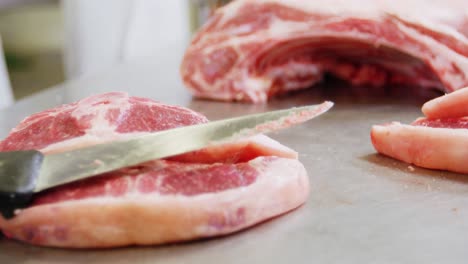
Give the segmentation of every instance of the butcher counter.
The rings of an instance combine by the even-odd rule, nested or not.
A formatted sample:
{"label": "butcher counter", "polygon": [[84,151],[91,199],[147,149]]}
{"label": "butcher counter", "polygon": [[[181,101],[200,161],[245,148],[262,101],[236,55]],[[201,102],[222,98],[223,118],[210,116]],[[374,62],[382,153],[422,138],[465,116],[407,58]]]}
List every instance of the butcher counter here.
{"label": "butcher counter", "polygon": [[365,87],[353,88],[339,82],[334,82],[277,99],[266,105],[232,104],[208,101],[194,100],[184,88],[179,76],[178,68],[183,49],[173,48],[162,56],[117,66],[105,72],[56,86],[17,102],[11,107],[0,111],[0,137],[4,137],[23,118],[35,112],[61,104],[71,102],[93,94],[110,91],[125,91],[135,96],[144,96],[168,103],[186,106],[204,114],[213,120],[228,117],[331,100],[337,104],[327,113],[305,124],[270,135],[280,142],[298,151],[310,177],[311,193],[307,203],[296,210],[238,233],[218,238],[160,246],[130,247],[102,250],[71,250],[36,247],[0,237],[0,263],[110,263],[114,264],[125,263],[299,263],[468,263],[468,176],[422,169],[376,154],[369,139],[370,125],[393,121],[410,122],[421,114],[420,107],[424,99],[404,89],[387,96],[377,93],[369,94]]}

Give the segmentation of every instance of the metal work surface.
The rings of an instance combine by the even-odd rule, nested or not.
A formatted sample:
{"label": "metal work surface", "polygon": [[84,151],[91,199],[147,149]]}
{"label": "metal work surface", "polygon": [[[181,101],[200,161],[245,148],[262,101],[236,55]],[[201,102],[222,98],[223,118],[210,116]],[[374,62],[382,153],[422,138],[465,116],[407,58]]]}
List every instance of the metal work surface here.
{"label": "metal work surface", "polygon": [[359,96],[363,92],[347,87],[330,88],[326,86],[278,99],[267,105],[228,104],[215,102],[192,100],[179,81],[177,69],[178,61],[172,60],[122,66],[96,78],[88,78],[54,88],[20,102],[8,109],[0,112],[0,136],[4,137],[10,129],[22,118],[34,112],[62,103],[73,101],[94,93],[118,90],[128,91],[133,95],[144,96],[163,101],[187,106],[206,115],[211,119],[215,119],[300,105],[319,103],[325,99],[335,101],[335,107],[327,113],[305,124],[271,135],[282,143],[298,151],[310,177],[311,193],[306,204],[294,211],[241,232],[224,237],[164,246],[123,248],[104,250],[68,250],[34,247],[0,237],[0,263],[110,263],[114,264],[127,263],[366,263],[466,263],[468,259],[468,176],[422,169],[376,154],[370,142],[369,133],[371,125],[396,120],[408,123],[421,114],[419,110],[422,100],[404,100],[413,96],[408,93],[395,94],[385,100],[380,96]]}

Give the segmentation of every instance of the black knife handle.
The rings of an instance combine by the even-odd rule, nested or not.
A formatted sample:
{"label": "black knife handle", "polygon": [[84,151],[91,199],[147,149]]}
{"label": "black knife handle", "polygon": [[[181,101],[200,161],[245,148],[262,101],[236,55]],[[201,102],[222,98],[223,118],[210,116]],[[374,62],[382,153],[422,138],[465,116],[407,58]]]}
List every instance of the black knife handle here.
{"label": "black knife handle", "polygon": [[13,218],[15,209],[20,209],[28,206],[32,199],[40,169],[44,157],[43,154],[35,150],[24,151],[0,152],[0,212],[6,219]]}

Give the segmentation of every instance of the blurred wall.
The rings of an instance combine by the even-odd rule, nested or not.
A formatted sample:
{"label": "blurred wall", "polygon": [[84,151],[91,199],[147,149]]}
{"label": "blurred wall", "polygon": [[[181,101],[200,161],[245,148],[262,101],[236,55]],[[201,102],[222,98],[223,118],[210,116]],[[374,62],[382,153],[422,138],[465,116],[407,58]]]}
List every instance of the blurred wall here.
{"label": "blurred wall", "polygon": [[64,81],[64,76],[62,58],[63,34],[63,19],[59,1],[43,0],[22,0],[16,1],[12,0],[6,1],[0,0],[0,34],[3,40],[5,56],[8,70],[14,95],[16,99],[20,99],[33,93],[60,83]]}
{"label": "blurred wall", "polygon": [[3,50],[1,37],[0,40],[0,109],[10,106],[13,102],[13,95],[10,87],[10,83],[4,59],[4,56],[2,52]]}
{"label": "blurred wall", "polygon": [[139,58],[149,58],[153,56],[162,48],[176,44],[187,43],[189,38],[188,0],[155,1],[151,0],[136,0],[132,1],[124,0],[63,0],[66,36],[65,41],[65,62],[67,78],[76,78],[83,75],[95,74],[118,63]]}
{"label": "blurred wall", "polygon": [[6,61],[15,97],[19,99],[33,93],[60,83],[68,79],[79,78],[84,75],[97,74],[117,64],[132,60],[145,60],[158,59],[157,51],[176,45],[187,45],[190,38],[191,21],[189,7],[193,0],[86,0],[0,0],[0,33],[4,41]]}

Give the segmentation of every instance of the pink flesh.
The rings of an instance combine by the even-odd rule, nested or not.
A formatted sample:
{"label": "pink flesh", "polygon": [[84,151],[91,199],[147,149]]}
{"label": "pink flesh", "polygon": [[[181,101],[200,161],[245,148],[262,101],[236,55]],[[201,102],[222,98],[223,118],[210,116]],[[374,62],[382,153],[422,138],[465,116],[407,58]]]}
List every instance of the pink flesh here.
{"label": "pink flesh", "polygon": [[50,144],[85,135],[85,130],[90,127],[82,120],[78,120],[70,116],[70,111],[65,109],[53,117],[49,116],[42,117],[42,113],[36,116],[32,116],[23,122],[28,123],[35,118],[39,119],[27,126],[27,129],[23,129],[16,132],[12,132],[5,141],[0,141],[0,151],[26,150],[33,149],[39,149],[45,147]]}
{"label": "pink flesh", "polygon": [[[366,85],[381,86],[387,84],[417,84],[426,83],[435,87],[442,86],[430,68],[421,61],[396,49],[383,46],[376,48],[371,44],[361,40],[343,37],[321,37],[313,36],[286,40],[259,55],[256,63],[250,71],[256,71],[256,75],[274,76],[272,89],[280,90],[294,82],[309,78],[314,81],[320,80],[325,72],[330,73],[355,85]],[[300,72],[296,74],[281,74],[277,72],[281,70],[285,72],[289,70],[287,65],[296,63],[302,65],[301,69],[314,68],[318,70],[316,74],[308,76]],[[366,22],[361,20],[361,24]]]}
{"label": "pink flesh", "polygon": [[[307,174],[302,164],[298,161],[296,152],[261,134],[163,160],[157,160],[50,189],[35,195],[32,206],[18,211],[14,218],[7,220],[0,216],[0,229],[7,237],[38,245],[83,248],[157,244],[187,240],[231,233],[294,209],[306,201],[309,188]],[[148,99],[131,97],[123,93],[109,93],[89,97],[72,104],[59,107],[33,115],[20,123],[0,145],[0,151],[19,149],[38,148],[47,154],[90,145],[138,136],[150,131],[154,131],[208,121],[205,117],[188,109],[161,104]],[[332,104],[327,102],[311,111],[305,111],[257,128],[258,132],[272,131],[306,121],[328,110]],[[43,140],[35,135],[36,131],[45,135]]]}
{"label": "pink flesh", "polygon": [[396,122],[380,126],[373,126],[371,133],[371,139],[374,146],[378,152],[400,160],[420,166],[425,168],[447,170],[462,173],[468,173],[467,153],[468,141],[468,116],[460,116],[467,108],[468,102],[467,87],[451,94],[437,98],[425,104],[423,108],[423,113],[429,113],[430,118],[420,118],[416,120],[410,125],[403,125]]}
{"label": "pink flesh", "polygon": [[433,119],[421,118],[412,123],[412,125],[417,126],[423,126],[437,128],[443,128],[462,129],[468,129],[468,119],[466,118],[449,118]]}
{"label": "pink flesh", "polygon": [[[359,7],[352,2],[334,0],[323,3],[316,1],[301,2],[289,0],[280,2],[272,1],[238,0],[217,11],[212,18],[196,35],[186,53],[181,68],[181,74],[186,84],[196,96],[224,100],[238,100],[254,102],[263,102],[274,95],[308,87],[320,81],[325,73],[330,73],[355,85],[381,86],[387,84],[408,84],[450,92],[468,85],[468,35],[464,29],[468,16],[462,11],[468,8],[468,1],[433,1],[429,3],[421,0],[405,1],[368,0],[360,2]],[[438,14],[441,9],[451,11],[450,18],[441,18]],[[425,22],[418,19],[420,13],[425,13]]]}
{"label": "pink flesh", "polygon": [[153,161],[142,165],[124,169],[93,178],[74,183],[42,193],[36,196],[34,201],[34,205],[38,205],[91,198],[114,197],[120,197],[134,193],[144,194],[179,195],[191,196],[206,193],[213,193],[252,184],[255,180],[258,174],[256,170],[245,163],[237,164],[217,164],[211,165],[179,163],[175,162]]}
{"label": "pink flesh", "polygon": [[380,153],[408,163],[417,165],[424,168],[446,170],[462,173],[468,173],[468,164],[467,160],[468,154],[468,139],[466,130],[462,129],[440,128],[407,125],[396,123],[392,123],[387,125],[373,126],[371,132],[371,140],[376,150]]}
{"label": "pink flesh", "polygon": [[[17,126],[5,140],[0,143],[0,151],[5,151],[31,149],[40,149],[55,143],[62,142],[88,134],[101,134],[102,141],[106,141],[108,136],[118,137],[128,133],[165,130],[171,128],[206,122],[206,118],[186,108],[164,105],[145,98],[130,97],[123,93],[109,93],[86,98],[76,103],[59,107],[30,116]],[[100,196],[116,196],[123,195],[134,190],[141,193],[180,194],[191,195],[228,189],[250,184],[255,181],[256,173],[247,164],[210,166],[202,165],[192,165],[184,163],[168,162],[162,169],[159,163],[152,163],[111,173],[98,178],[93,178],[74,184],[58,187],[37,196],[36,204],[56,202]],[[255,142],[244,141],[238,143],[226,144],[222,151],[206,149],[198,151],[192,156],[190,152],[170,159],[174,161],[180,160],[184,162],[211,163],[227,160],[226,154],[231,156],[231,162],[245,162],[256,157],[273,153],[267,146],[263,147]],[[285,156],[296,157],[286,149],[282,149]],[[128,175],[130,180],[122,177]],[[102,128],[103,122],[108,123]],[[155,184],[158,180],[163,182]],[[104,117],[103,121],[98,119]]]}
{"label": "pink flesh", "polygon": [[[199,116],[194,116],[193,113],[180,111],[180,107],[165,106],[165,112],[161,112],[161,107],[157,105],[152,105],[151,102],[143,98],[130,97],[129,101],[132,106],[124,115],[124,117],[120,117],[116,131],[120,133],[141,132],[165,130],[181,126],[193,125],[194,124],[206,122],[206,119]],[[139,104],[140,101],[149,103],[151,105]]]}
{"label": "pink flesh", "polygon": [[[6,237],[37,245],[60,247],[87,248],[135,245],[153,245],[230,234],[296,208],[306,201],[309,189],[308,177],[303,167],[298,160],[272,157],[260,157],[243,165],[239,164],[228,166],[221,164],[213,165],[218,173],[227,173],[228,178],[218,182],[219,175],[209,172],[216,180],[216,187],[201,195],[194,194],[200,191],[198,184],[188,176],[205,177],[200,174],[192,174],[177,180],[177,175],[166,175],[168,179],[155,176],[157,184],[144,173],[135,179],[130,176],[125,178],[132,183],[108,182],[118,187],[109,186],[104,194],[102,184],[92,183],[96,188],[63,187],[63,191],[51,190],[46,194],[38,196],[36,200],[37,205],[20,211],[12,220],[5,220],[0,215],[0,228]],[[238,181],[237,173],[225,168],[237,170],[246,165],[249,170],[241,170],[244,176],[242,183],[234,183],[243,187],[233,189],[225,185],[231,185],[230,180]],[[168,189],[179,186],[180,182],[186,183],[183,187],[185,194],[160,194]],[[159,168],[164,165],[172,169],[181,164],[157,161],[148,167]],[[255,180],[250,185],[251,175],[243,172],[255,170]],[[196,171],[198,164],[187,164],[183,166],[194,166]],[[134,192],[121,193],[129,189],[129,185]],[[187,172],[191,169],[186,167],[182,172]],[[172,176],[176,176],[176,181],[171,181]],[[194,189],[190,184],[197,185]],[[85,183],[74,183],[78,185]]]}
{"label": "pink flesh", "polygon": [[[133,192],[148,193],[193,195],[224,190],[249,185],[255,181],[258,173],[245,162],[257,157],[274,155],[289,158],[297,158],[297,153],[262,135],[254,137],[207,148],[194,152],[173,157],[166,161],[159,161],[121,170],[116,172],[55,188],[37,196],[35,204],[58,202],[95,197],[120,196]],[[136,133],[161,130],[205,122],[208,120],[201,115],[185,108],[165,105],[143,98],[130,97],[123,93],[110,93],[90,97],[74,103],[33,115],[20,123],[4,141],[0,142],[0,151],[47,148],[47,151],[55,152],[54,148],[48,149],[55,144],[64,144],[69,140],[84,140],[78,144],[74,141],[66,148],[73,148],[97,143],[96,142],[86,142],[86,136],[93,135],[103,142],[122,137],[127,133]],[[325,103],[313,111],[308,111],[286,118],[279,122],[273,122],[267,127],[259,127],[257,131],[272,131],[306,121],[328,110],[333,104]],[[205,165],[200,163],[217,163],[213,165]],[[238,163],[232,165],[222,163]],[[62,149],[59,145],[56,149]]]}
{"label": "pink flesh", "polygon": [[[96,133],[110,129],[109,134],[121,134],[135,132],[157,131],[172,128],[206,122],[206,118],[188,109],[161,104],[144,98],[129,97],[125,94],[115,92],[95,96],[84,99],[76,103],[65,105],[32,115],[24,120],[10,133],[6,139],[0,142],[0,151],[5,151],[35,149],[42,149],[54,143],[61,142],[82,136],[88,133]],[[105,122],[114,127],[107,127],[101,128],[102,123],[93,123],[98,115],[103,115]],[[105,106],[111,106],[108,110]],[[104,132],[104,137],[108,135]]]}

